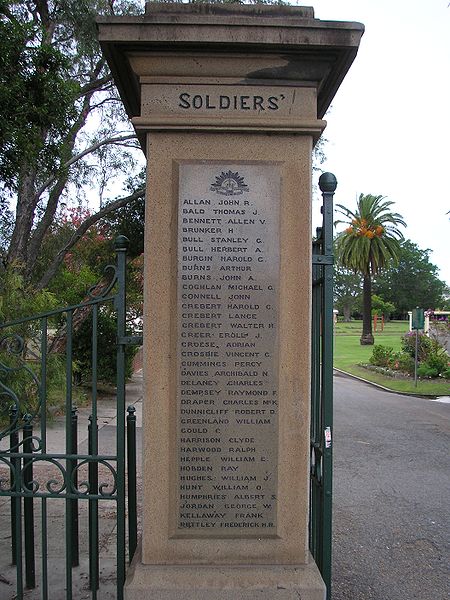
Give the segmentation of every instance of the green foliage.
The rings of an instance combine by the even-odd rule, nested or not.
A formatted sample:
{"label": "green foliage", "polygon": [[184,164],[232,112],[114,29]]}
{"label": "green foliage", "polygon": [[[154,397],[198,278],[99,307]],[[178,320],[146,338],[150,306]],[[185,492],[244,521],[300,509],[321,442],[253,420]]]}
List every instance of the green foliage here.
{"label": "green foliage", "polygon": [[[418,360],[420,364],[417,371],[419,376],[431,378],[441,376],[447,371],[450,359],[447,353],[437,341],[420,332],[418,335]],[[402,339],[402,348],[412,359],[415,355],[416,337],[416,332],[409,332]]]}
{"label": "green foliage", "polygon": [[391,302],[386,302],[379,296],[372,294],[372,316],[376,315],[380,316],[382,315],[385,317],[389,318],[391,314],[395,311],[395,307]]}
{"label": "green foliage", "polygon": [[[86,292],[104,278],[106,266],[115,264],[114,239],[120,234],[124,234],[130,241],[130,248],[127,256],[132,259],[127,263],[127,304],[129,321],[142,315],[143,265],[144,200],[142,199],[127,206],[92,226],[81,239],[80,243],[76,245],[67,253],[63,262],[56,274],[50,282],[49,289],[58,298],[60,306],[79,304],[86,296]],[[42,271],[47,267],[46,259],[51,259],[52,253],[72,235],[81,221],[88,215],[87,211],[73,210],[65,210],[57,223],[52,226],[44,241],[43,256],[36,271],[38,281]]]}
{"label": "green foliage", "polygon": [[356,310],[360,310],[361,306],[362,293],[361,276],[346,268],[336,263],[334,269],[333,292],[334,290],[334,307],[343,315],[346,322],[350,320],[351,314]]}
{"label": "green foliage", "polygon": [[[83,235],[80,241],[66,254],[63,262],[48,286],[52,293],[58,298],[60,306],[77,304],[83,300],[87,291],[101,279],[104,269],[107,265],[115,262],[113,247],[113,240],[105,235],[106,228],[97,222]],[[66,244],[82,221],[89,216],[90,212],[79,209],[67,209],[61,212],[57,221],[52,225],[43,241],[41,255],[33,274],[33,282],[38,282],[42,274],[47,268],[54,255],[60,247]]]}
{"label": "green foliage", "polygon": [[434,376],[438,376],[448,369],[449,357],[446,353],[442,348],[434,348],[428,355],[425,362],[423,364],[430,369],[435,370],[437,374]]}
{"label": "green foliage", "polygon": [[439,374],[438,370],[434,367],[430,367],[427,363],[423,363],[418,367],[417,372],[417,373],[419,377],[428,378],[434,378],[438,376]]}
{"label": "green foliage", "polygon": [[20,10],[11,2],[0,0],[0,108],[2,116],[0,123],[0,176],[9,188],[15,189],[19,167],[26,161],[36,169],[50,170],[55,167],[60,151],[58,146],[63,136],[67,134],[75,115],[74,102],[80,87],[68,75],[70,64],[69,58],[58,48],[49,44],[42,28],[25,10]]}
{"label": "green foliage", "polygon": [[2,195],[0,190],[0,254],[2,257],[6,255],[10,241],[13,229],[14,223],[14,215],[10,207],[9,202],[2,199]]}
{"label": "green foliage", "polygon": [[[436,344],[433,340],[423,333],[418,332],[417,351],[418,361],[422,362],[426,360],[430,352],[435,348]],[[410,356],[415,357],[416,340],[416,332],[407,332],[402,338],[401,344],[402,346],[402,350],[410,355]]]}
{"label": "green foliage", "polygon": [[[369,360],[370,364],[392,370],[407,373],[411,375],[414,371],[415,341],[415,332],[412,336],[408,334],[402,338],[402,352],[394,352],[392,347],[380,345],[375,345],[373,349],[372,355]],[[440,376],[444,376],[448,369],[449,357],[443,348],[433,340],[424,335],[420,335],[419,350],[418,354],[420,364],[417,372],[420,377],[433,378]]]}
{"label": "green foliage", "polygon": [[[115,385],[116,381],[116,358],[117,330],[116,317],[106,307],[98,312],[98,324],[97,328],[98,340],[97,372],[98,380],[104,383]],[[83,323],[74,336],[73,341],[73,355],[76,365],[77,379],[82,382],[89,382],[92,377],[92,318],[88,318]],[[134,356],[137,350],[136,346],[127,346],[125,350],[125,375],[127,379],[132,376],[132,364]],[[131,335],[131,330],[126,333]]]}
{"label": "green foliage", "polygon": [[404,352],[398,352],[393,356],[393,360],[391,364],[392,368],[411,375],[414,371],[415,364],[414,360],[408,353]]}
{"label": "green foliage", "polygon": [[374,345],[371,357],[370,356],[369,362],[374,365],[379,366],[388,367],[391,363],[393,358],[394,352],[393,348],[388,346],[380,345]]}
{"label": "green foliage", "polygon": [[[427,394],[442,395],[448,395],[449,382],[441,377],[433,379],[419,379],[416,386],[413,377],[400,377],[386,376],[386,368],[373,366],[369,369],[363,367],[360,363],[368,363],[373,347],[359,345],[359,336],[361,324],[353,321],[349,324],[342,324],[337,327],[354,328],[353,333],[338,334],[335,338],[334,365],[337,368],[367,380],[374,382],[401,393],[411,393],[415,395]],[[401,330],[407,328],[407,321],[391,322],[387,323],[384,332],[376,334],[376,339],[385,345],[392,346],[396,352],[400,352]]]}
{"label": "green foliage", "polygon": [[376,294],[380,296],[386,301],[395,304],[397,315],[404,315],[415,306],[437,309],[445,307],[446,284],[438,278],[439,269],[430,262],[431,249],[420,249],[418,245],[407,239],[400,243],[398,254],[398,262],[382,273],[378,274],[374,281],[373,287]]}
{"label": "green foliage", "polygon": [[383,196],[365,195],[361,194],[357,203],[356,211],[354,212],[339,204],[337,206],[337,211],[344,215],[345,220],[337,220],[336,224],[343,223],[347,225],[346,229],[336,237],[338,259],[342,265],[362,275],[373,275],[385,268],[392,260],[396,261],[399,245],[399,240],[403,238],[402,234],[398,228],[399,225],[406,226],[401,215],[390,211],[393,202],[385,200]]}
{"label": "green foliage", "polygon": [[[18,270],[13,265],[7,267],[0,275],[0,322],[6,322],[27,316],[51,310],[56,307],[58,302],[56,296],[48,290],[43,290],[37,291],[30,285],[25,283],[24,279]],[[26,329],[32,326],[25,326]]]}
{"label": "green foliage", "polygon": [[372,352],[372,355],[369,360],[370,364],[381,367],[410,374],[414,372],[414,361],[410,355],[405,352],[394,352],[393,348],[391,347],[380,345],[375,345]]}
{"label": "green foliage", "polygon": [[[10,369],[2,369],[1,383],[8,388],[17,396],[21,414],[29,414],[34,415],[39,414],[39,383],[41,362],[39,357],[31,361],[29,357],[35,354],[27,348],[20,356],[15,356],[2,349],[0,353],[0,363]],[[53,411],[63,407],[64,403],[66,383],[66,375],[65,358],[59,355],[49,354],[47,358],[47,374],[46,385],[47,392],[46,401],[47,412],[50,417]],[[9,402],[9,396],[4,393],[0,408],[0,422],[4,422],[8,419],[9,411],[14,401]],[[27,346],[33,345],[33,341],[29,338]]]}
{"label": "green foliage", "polygon": [[58,273],[51,282],[50,286],[53,292],[59,300],[58,305],[63,306],[74,305],[80,303],[83,299],[87,291],[98,282],[99,276],[87,265],[83,265],[77,273],[64,267]]}
{"label": "green foliage", "polygon": [[[112,239],[119,235],[124,235],[129,239],[130,243],[128,250],[128,257],[133,258],[140,256],[144,250],[144,233],[145,211],[145,198],[141,197],[135,201],[115,211],[106,217],[103,221],[108,237]],[[130,194],[135,190],[145,185],[145,172],[143,169],[137,177],[128,180],[126,188]]]}

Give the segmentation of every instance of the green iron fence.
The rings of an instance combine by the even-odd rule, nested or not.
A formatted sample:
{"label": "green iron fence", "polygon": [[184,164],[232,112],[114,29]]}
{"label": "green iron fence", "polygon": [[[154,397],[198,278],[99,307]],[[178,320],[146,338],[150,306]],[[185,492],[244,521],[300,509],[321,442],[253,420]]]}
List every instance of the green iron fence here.
{"label": "green iron fence", "polygon": [[310,497],[310,523],[309,527],[310,549],[327,587],[327,600],[331,600],[332,483],[332,439],[333,417],[333,240],[333,197],[336,186],[336,178],[330,173],[323,173],[318,181],[322,192],[323,202],[322,210],[323,224],[317,231],[317,239],[313,242],[312,291],[312,337],[311,370],[311,474]]}
{"label": "green iron fence", "polygon": [[[10,534],[1,536],[3,558],[9,555],[16,581],[0,580],[0,597],[20,600],[24,598],[61,599],[60,593],[52,590],[57,560],[54,547],[63,554],[65,599],[72,600],[80,593],[95,600],[102,591],[100,545],[102,514],[98,507],[108,503],[107,518],[115,520],[110,530],[115,532],[115,562],[113,573],[117,575],[114,597],[122,600],[127,557],[130,562],[136,548],[137,528],[136,503],[136,420],[134,407],[129,407],[125,417],[125,347],[141,340],[126,335],[126,255],[128,240],[121,235],[114,241],[118,261],[105,270],[111,274],[109,283],[92,289],[83,303],[0,325],[0,502],[4,523],[9,505]],[[102,339],[98,329],[99,314],[108,308],[115,313],[117,321],[117,347],[110,350],[117,354],[116,409],[115,453],[105,454],[100,453],[98,418],[98,355]],[[73,333],[79,320],[90,319],[92,363],[90,414],[87,429],[87,448],[79,445],[81,426],[74,403],[74,388]],[[58,452],[49,452],[49,447],[55,447],[48,418],[48,373],[55,344],[55,322],[60,332],[63,325],[63,350],[58,352],[65,362],[65,387],[64,394],[65,434]],[[81,585],[80,547],[87,556],[87,585]],[[128,533],[126,518],[128,511]]]}

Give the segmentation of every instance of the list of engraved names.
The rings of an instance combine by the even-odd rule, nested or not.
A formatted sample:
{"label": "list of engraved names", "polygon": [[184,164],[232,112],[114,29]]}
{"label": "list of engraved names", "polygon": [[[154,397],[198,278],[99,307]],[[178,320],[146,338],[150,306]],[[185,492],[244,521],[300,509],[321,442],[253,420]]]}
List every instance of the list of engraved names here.
{"label": "list of engraved names", "polygon": [[177,534],[187,536],[211,535],[239,537],[262,537],[276,535],[278,418],[278,326],[280,173],[278,165],[270,163],[224,163],[202,162],[179,164],[178,260],[177,291],[178,329],[177,340]]}

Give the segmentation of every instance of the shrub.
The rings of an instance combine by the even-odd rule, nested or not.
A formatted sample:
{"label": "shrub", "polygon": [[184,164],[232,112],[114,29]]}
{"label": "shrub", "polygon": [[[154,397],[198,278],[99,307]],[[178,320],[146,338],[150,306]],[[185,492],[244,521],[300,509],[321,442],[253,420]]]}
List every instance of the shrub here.
{"label": "shrub", "polygon": [[429,366],[427,363],[423,363],[418,367],[417,372],[417,373],[419,377],[428,378],[436,378],[438,375],[438,370]]}
{"label": "shrub", "polygon": [[380,345],[375,345],[372,352],[372,355],[369,360],[370,363],[377,366],[381,366],[385,367],[389,366],[392,360],[394,355],[393,348],[391,347]]}
{"label": "shrub", "polygon": [[439,348],[434,351],[430,352],[424,364],[428,366],[429,368],[437,371],[437,375],[439,375],[445,371],[448,366],[448,362],[449,358],[446,352],[442,349]]}
{"label": "shrub", "polygon": [[[425,361],[429,353],[433,348],[435,344],[434,340],[430,339],[427,335],[419,332],[418,335],[418,358],[419,362]],[[415,357],[416,339],[416,332],[407,332],[402,338],[401,346],[403,351],[407,353],[414,358]]]}
{"label": "shrub", "polygon": [[412,374],[414,371],[414,359],[408,353],[404,352],[398,352],[393,355],[392,361],[390,366],[394,369],[405,373]]}
{"label": "shrub", "polygon": [[[98,380],[111,385],[116,385],[116,365],[117,355],[116,351],[117,337],[117,328],[115,315],[107,310],[100,310],[98,313],[98,325],[97,329],[98,337],[97,372]],[[87,318],[75,334],[73,340],[73,358],[76,364],[76,371],[77,379],[81,382],[85,382],[90,381],[92,374],[92,318]],[[132,364],[137,348],[133,346],[126,346],[125,351],[125,377],[128,379],[132,374]],[[127,332],[128,335],[132,332]]]}
{"label": "shrub", "polygon": [[[0,353],[0,363],[2,367],[2,374],[3,399],[0,405],[0,423],[4,424],[9,418],[9,412],[14,403],[13,396],[18,399],[20,413],[35,416],[40,412],[40,404],[39,387],[41,372],[41,360],[25,360],[21,354],[16,356],[3,350]],[[47,366],[46,389],[47,393],[46,402],[47,412],[50,417],[54,408],[60,409],[64,405],[65,389],[65,362],[60,356],[51,354],[47,356],[46,368]]]}

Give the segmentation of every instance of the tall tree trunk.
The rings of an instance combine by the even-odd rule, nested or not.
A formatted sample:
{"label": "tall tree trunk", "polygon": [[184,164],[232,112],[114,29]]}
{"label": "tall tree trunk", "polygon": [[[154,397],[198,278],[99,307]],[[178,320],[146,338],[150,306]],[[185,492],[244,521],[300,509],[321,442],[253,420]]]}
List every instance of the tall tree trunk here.
{"label": "tall tree trunk", "polygon": [[27,251],[27,246],[32,228],[36,207],[36,203],[34,199],[34,187],[36,174],[34,170],[23,167],[23,173],[20,178],[19,187],[17,198],[16,213],[15,223],[9,248],[7,258],[8,263],[16,261],[24,268],[26,264],[28,252]]}
{"label": "tall tree trunk", "polygon": [[344,322],[350,322],[351,320],[351,311],[352,305],[349,303],[345,303],[343,306],[343,312]]}
{"label": "tall tree trunk", "polygon": [[360,345],[374,345],[374,340],[372,332],[372,318],[371,314],[372,306],[372,288],[371,275],[364,275],[363,282],[363,328],[362,335],[360,339]]}

